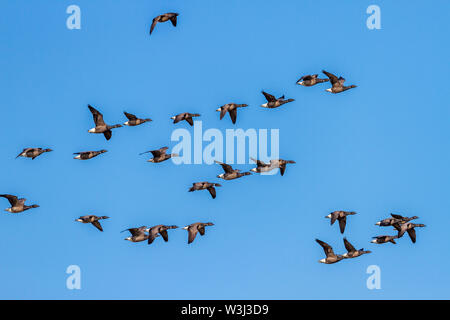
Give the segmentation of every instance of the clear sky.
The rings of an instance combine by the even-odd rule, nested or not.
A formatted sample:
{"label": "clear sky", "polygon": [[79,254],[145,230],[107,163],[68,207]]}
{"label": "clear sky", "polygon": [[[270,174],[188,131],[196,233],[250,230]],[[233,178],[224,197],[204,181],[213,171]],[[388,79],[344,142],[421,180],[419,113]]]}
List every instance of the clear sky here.
{"label": "clear sky", "polygon": [[[0,217],[0,299],[437,299],[449,298],[448,210],[450,170],[448,80],[449,71],[449,1],[345,1],[137,0],[51,0],[39,1],[9,0],[0,2],[0,61],[1,115],[0,193],[16,194],[42,206],[17,216],[5,212]],[[175,128],[191,128],[184,122],[173,126],[170,117],[184,111],[200,113],[204,128],[280,129],[280,157],[298,162],[288,167],[284,176],[253,176],[223,182],[214,201],[207,192],[186,192],[194,181],[217,181],[216,175],[222,172],[218,165],[176,165],[171,162],[152,164],[140,152],[176,144],[169,140]],[[330,226],[325,216],[333,210],[351,210],[359,213],[349,218],[345,235],[357,248],[371,249],[374,253],[328,266],[317,262],[325,256],[314,238],[328,242],[339,254],[345,251],[337,225]],[[181,227],[199,221],[216,223],[188,246],[186,230],[170,230],[168,244],[158,238],[153,244],[124,242],[123,229],[144,225],[175,224]],[[371,236],[396,233],[373,225],[391,212],[417,217],[428,227],[417,230],[417,243],[413,245],[407,235],[396,244],[371,245]],[[153,119],[153,123],[116,129],[110,141],[86,131],[94,126],[87,104],[97,106],[110,124],[126,122],[122,110]],[[326,92],[327,84],[306,88],[294,84],[302,74],[319,73],[323,69],[342,76],[359,87],[335,96]],[[262,89],[279,96],[283,94],[297,100],[276,110],[262,109]],[[219,122],[217,107],[229,102],[248,103],[249,108],[239,111],[235,127],[228,117]],[[108,215],[112,218],[102,222],[104,233],[73,220],[84,214]],[[152,18],[166,12],[180,12],[177,28],[168,23],[157,25],[152,36],[148,34]],[[81,269],[81,290],[66,289],[66,267],[77,264]],[[81,7],[81,30],[68,30],[66,8],[73,3]],[[381,7],[381,30],[368,30],[366,8],[373,3]],[[366,288],[367,266],[376,265],[381,269],[381,290],[370,290]],[[55,150],[36,159],[14,158],[25,146],[49,147]],[[72,152],[105,149],[107,153],[89,161],[72,160]],[[6,199],[0,199],[0,209],[10,207]],[[253,166],[248,164],[235,166],[246,171]]]}

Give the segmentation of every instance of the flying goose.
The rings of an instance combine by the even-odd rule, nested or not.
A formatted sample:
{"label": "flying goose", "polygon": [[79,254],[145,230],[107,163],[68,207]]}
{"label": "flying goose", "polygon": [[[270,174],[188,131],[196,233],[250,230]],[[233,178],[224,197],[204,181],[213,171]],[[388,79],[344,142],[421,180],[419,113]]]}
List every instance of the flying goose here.
{"label": "flying goose", "polygon": [[100,220],[107,219],[110,217],[106,216],[102,216],[88,215],[84,215],[86,216],[81,216],[77,219],[74,221],[85,223],[83,224],[90,223],[94,226],[99,230],[103,232],[103,229],[99,221]]}
{"label": "flying goose", "polygon": [[129,231],[131,234],[131,236],[124,239],[132,242],[139,242],[147,240],[149,237],[150,236],[145,233],[147,229],[147,227],[146,226],[142,226],[138,228],[131,228],[121,231],[122,232]]}
{"label": "flying goose", "polygon": [[318,78],[318,74],[313,74],[315,75],[309,75],[303,76],[296,82],[299,86],[300,85],[308,87],[313,86],[320,83],[327,82],[330,80],[328,79],[322,79]]}
{"label": "flying goose", "polygon": [[5,211],[12,213],[20,213],[27,210],[34,208],[38,208],[40,206],[35,204],[29,206],[25,205],[26,199],[24,198],[18,199],[18,197],[13,195],[5,194],[1,194],[0,197],[6,198],[9,202],[11,206],[10,208],[5,209]]}
{"label": "flying goose", "polygon": [[23,157],[30,158],[33,160],[37,157],[46,152],[50,152],[54,151],[51,149],[33,148],[26,148],[18,155],[17,155],[16,159],[19,157]]}
{"label": "flying goose", "polygon": [[159,225],[157,225],[146,230],[149,234],[148,240],[148,244],[151,244],[160,234],[166,243],[168,240],[168,235],[167,230],[171,229],[175,229],[179,227],[174,225],[173,226]]}
{"label": "flying goose", "polygon": [[281,176],[283,176],[285,172],[287,163],[288,164],[295,164],[296,162],[292,160],[275,159],[270,161],[270,165],[275,168],[279,168]]}
{"label": "flying goose", "polygon": [[346,258],[355,258],[364,254],[368,254],[372,252],[370,251],[364,251],[364,249],[356,250],[349,241],[345,238],[343,239],[346,250],[347,248],[347,253],[343,254],[343,257]]}
{"label": "flying goose", "polygon": [[172,154],[166,154],[166,152],[168,149],[168,147],[164,147],[157,150],[153,150],[144,152],[140,154],[140,155],[148,153],[152,153],[153,157],[154,158],[149,159],[148,162],[157,163],[165,161],[173,157],[178,157],[179,155],[174,153]]}
{"label": "flying goose", "polygon": [[95,127],[87,131],[90,133],[103,134],[104,134],[106,140],[110,140],[112,133],[111,129],[122,127],[123,126],[119,124],[111,126],[106,124],[103,119],[103,116],[100,112],[90,105],[88,105],[88,107],[92,114],[95,125]]}
{"label": "flying goose", "polygon": [[329,77],[330,81],[331,81],[332,87],[328,89],[325,90],[332,93],[340,93],[344,91],[348,90],[352,88],[356,88],[357,87],[356,85],[344,86],[345,79],[342,77],[337,78],[335,75],[324,70],[322,72]]}
{"label": "flying goose", "polygon": [[150,35],[151,35],[155,27],[158,22],[165,22],[169,20],[170,20],[173,26],[176,27],[177,23],[177,16],[180,14],[176,13],[166,13],[155,17],[152,21],[151,27],[150,30]]}
{"label": "flying goose", "polygon": [[106,150],[101,150],[99,151],[93,151],[77,152],[73,154],[77,156],[75,156],[74,159],[84,160],[88,160],[93,158],[97,156],[106,152],[108,151]]}
{"label": "flying goose", "polygon": [[376,225],[383,226],[392,226],[395,224],[400,223],[400,224],[408,222],[415,219],[416,219],[420,218],[416,216],[410,217],[404,217],[400,215],[391,213],[392,218],[387,218],[380,221],[376,223]]}
{"label": "flying goose", "polygon": [[259,173],[268,172],[276,168],[273,165],[272,167],[272,162],[268,164],[263,162],[263,161],[252,158],[250,158],[251,160],[255,162],[257,166],[256,168],[253,168],[249,171]]}
{"label": "flying goose", "polygon": [[381,235],[383,236],[376,236],[371,238],[375,239],[371,241],[371,243],[382,244],[389,242],[396,244],[395,239],[396,239],[399,237],[397,236]]}
{"label": "flying goose", "polygon": [[355,215],[356,213],[357,212],[338,211],[334,211],[324,218],[328,218],[331,219],[330,222],[331,225],[333,225],[337,219],[339,221],[339,225],[341,234],[343,234],[345,230],[346,224],[346,217],[349,215]]}
{"label": "flying goose", "polygon": [[221,185],[217,183],[203,182],[195,182],[197,183],[193,183],[193,186],[189,189],[189,193],[190,192],[201,190],[208,190],[214,200],[216,197],[216,192],[215,187],[221,187]]}
{"label": "flying goose", "polygon": [[249,106],[246,104],[242,104],[228,103],[230,104],[226,104],[218,108],[216,111],[220,111],[220,119],[221,121],[227,112],[228,112],[232,121],[233,124],[237,123],[236,122],[237,112],[237,108],[245,107]]}
{"label": "flying goose", "polygon": [[192,126],[194,125],[192,117],[198,117],[201,115],[199,114],[194,114],[185,112],[172,117],[170,118],[175,121],[172,122],[175,124],[179,122],[184,120],[190,124],[190,126]]}
{"label": "flying goose", "polygon": [[129,126],[135,126],[140,125],[144,123],[152,121],[152,119],[148,118],[144,119],[138,118],[134,115],[126,112],[124,110],[124,114],[127,118],[129,120],[125,122],[124,125]]}
{"label": "flying goose", "polygon": [[284,104],[295,101],[294,99],[285,99],[284,95],[278,98],[275,98],[274,96],[263,91],[262,92],[262,93],[265,97],[267,101],[267,103],[261,105],[261,107],[268,108],[275,108],[279,107]]}
{"label": "flying goose", "polygon": [[316,242],[320,245],[321,245],[326,255],[326,258],[319,260],[320,263],[331,264],[338,262],[344,258],[342,255],[336,255],[333,251],[332,247],[326,243],[318,239],[316,239]]}
{"label": "flying goose", "polygon": [[398,238],[401,238],[404,234],[406,231],[410,237],[411,240],[414,244],[416,241],[416,235],[415,228],[418,227],[425,227],[425,225],[423,224],[417,224],[411,223],[407,222],[409,223],[399,224],[400,223],[394,224],[394,228],[398,230]]}
{"label": "flying goose", "polygon": [[215,163],[220,164],[222,167],[225,173],[223,173],[217,176],[219,178],[226,180],[231,180],[239,178],[247,175],[251,175],[251,173],[250,172],[246,172],[242,173],[237,169],[233,169],[230,165],[217,161],[215,161]]}
{"label": "flying goose", "polygon": [[192,243],[194,240],[198,232],[199,232],[202,237],[205,233],[205,226],[213,226],[214,224],[210,222],[206,223],[202,223],[198,222],[189,225],[183,228],[183,229],[188,231],[188,244]]}

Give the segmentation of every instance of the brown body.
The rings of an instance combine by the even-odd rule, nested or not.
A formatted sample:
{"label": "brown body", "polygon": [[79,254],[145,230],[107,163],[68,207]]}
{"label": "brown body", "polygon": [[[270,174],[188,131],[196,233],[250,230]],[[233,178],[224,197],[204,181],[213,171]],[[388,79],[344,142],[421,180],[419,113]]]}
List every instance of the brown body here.
{"label": "brown body", "polygon": [[239,178],[247,175],[251,175],[251,173],[249,172],[245,172],[241,173],[240,170],[236,169],[234,169],[229,165],[218,161],[214,161],[217,163],[221,165],[225,173],[219,175],[216,177],[226,180],[231,180]]}
{"label": "brown body", "polygon": [[6,198],[9,202],[11,205],[11,207],[4,210],[11,213],[20,213],[30,209],[37,208],[40,206],[35,204],[30,206],[26,205],[25,206],[26,199],[24,198],[19,199],[17,196],[6,194],[1,194],[0,197]]}
{"label": "brown body", "polygon": [[146,234],[147,227],[146,226],[142,226],[138,228],[133,228],[127,229],[121,232],[128,231],[131,233],[131,236],[124,239],[132,242],[141,242],[147,240],[149,237],[150,236]]}
{"label": "brown body", "polygon": [[184,120],[189,123],[190,127],[194,125],[192,117],[198,117],[201,115],[199,114],[194,114],[185,112],[172,117],[171,119],[175,121],[172,122],[175,124],[179,122]]}
{"label": "brown body", "polygon": [[221,187],[221,185],[217,183],[203,182],[195,182],[197,183],[193,183],[193,185],[189,190],[189,192],[197,191],[202,190],[208,190],[214,200],[216,197],[216,192],[215,187]]}
{"label": "brown body", "polygon": [[266,108],[276,108],[287,103],[295,101],[294,99],[285,99],[284,94],[283,96],[279,98],[274,98],[276,97],[263,91],[262,92],[262,93],[265,97],[267,101],[268,102],[260,106]]}
{"label": "brown body", "polygon": [[397,231],[398,229],[398,238],[401,238],[404,234],[406,231],[410,237],[411,241],[414,243],[416,242],[416,235],[415,228],[418,227],[425,227],[425,225],[423,224],[417,224],[406,222],[408,223],[399,224],[401,223],[394,224],[394,227]]}
{"label": "brown body", "polygon": [[105,136],[106,140],[110,140],[112,136],[112,132],[111,129],[122,127],[120,124],[114,125],[111,126],[106,124],[103,119],[103,115],[97,110],[90,105],[88,105],[88,107],[92,114],[95,125],[96,126],[88,131],[88,132],[98,134],[102,134]]}
{"label": "brown body", "polygon": [[323,70],[322,72],[329,77],[332,85],[332,88],[325,90],[332,93],[340,93],[350,89],[358,87],[356,85],[344,86],[345,80],[342,76],[338,78],[333,74]]}
{"label": "brown body", "polygon": [[161,162],[165,161],[173,157],[177,157],[179,155],[177,154],[166,154],[168,147],[164,147],[157,150],[148,151],[143,153],[141,153],[141,155],[147,153],[152,153],[153,157],[153,158],[148,160],[148,162],[158,163]]}
{"label": "brown body", "polygon": [[33,148],[26,148],[18,155],[17,155],[16,159],[19,157],[23,157],[30,158],[33,160],[37,157],[44,153],[54,151],[51,149]]}
{"label": "brown body", "polygon": [[226,104],[218,108],[216,111],[220,111],[220,119],[221,121],[227,112],[228,112],[232,121],[233,125],[234,124],[236,123],[237,113],[237,109],[240,108],[249,106],[246,104],[241,104],[229,103],[230,104]]}
{"label": "brown body", "polygon": [[315,75],[310,75],[302,76],[297,82],[298,85],[300,85],[308,87],[313,86],[320,83],[328,82],[330,80],[328,79],[320,79],[318,78],[318,74],[313,74]]}
{"label": "brown body", "polygon": [[178,228],[178,226],[170,226],[162,225],[158,225],[153,227],[152,227],[147,230],[149,234],[148,240],[148,244],[151,244],[160,234],[166,243],[168,240],[168,235],[167,230],[174,229]]}
{"label": "brown body", "polygon": [[124,115],[127,117],[128,121],[124,123],[124,125],[129,126],[137,126],[147,122],[149,122],[153,120],[149,118],[143,119],[139,118],[132,114],[125,112],[124,111]]}
{"label": "brown body", "polygon": [[161,23],[166,22],[170,20],[171,21],[173,26],[176,27],[177,23],[177,16],[180,14],[176,13],[168,13],[157,16],[153,19],[150,30],[150,33],[151,35],[157,23]]}
{"label": "brown body", "polygon": [[93,158],[97,156],[106,152],[108,151],[106,150],[101,150],[99,151],[92,151],[78,152],[73,154],[77,156],[75,156],[74,159],[83,160],[88,160]]}
{"label": "brown body", "polygon": [[75,221],[85,223],[85,224],[90,223],[98,229],[98,230],[103,231],[103,229],[99,221],[100,220],[106,219],[110,218],[106,216],[101,216],[89,215],[85,215],[87,216],[82,216],[75,220]]}
{"label": "brown body", "polygon": [[205,233],[205,227],[208,226],[213,226],[214,224],[210,222],[206,223],[202,223],[198,222],[199,223],[194,223],[182,228],[188,231],[188,244],[192,243],[194,240],[198,232],[202,237]]}
{"label": "brown body", "polygon": [[333,225],[337,219],[339,222],[340,232],[343,233],[344,233],[346,225],[346,217],[349,215],[355,215],[356,213],[357,212],[338,211],[334,211],[324,218],[328,218],[331,219],[330,222],[331,225]]}
{"label": "brown body", "polygon": [[381,236],[377,236],[372,238],[375,239],[370,242],[378,244],[383,244],[389,242],[396,244],[395,239],[399,238],[397,237],[399,236],[394,236],[385,235]]}
{"label": "brown body", "polygon": [[376,225],[383,226],[393,226],[396,224],[402,224],[418,218],[417,216],[409,217],[404,217],[400,215],[395,214],[391,214],[392,218],[390,218],[384,219],[376,223]]}
{"label": "brown body", "polygon": [[331,246],[324,242],[318,239],[316,239],[316,242],[320,245],[321,245],[326,255],[326,258],[319,260],[319,262],[327,264],[332,264],[340,261],[343,259],[344,259],[342,255],[336,255],[333,250]]}
{"label": "brown body", "polygon": [[346,238],[343,239],[344,243],[346,250],[347,248],[347,253],[346,253],[342,256],[345,258],[355,258],[364,254],[368,254],[372,252],[370,251],[365,251],[363,248],[359,250],[356,250]]}

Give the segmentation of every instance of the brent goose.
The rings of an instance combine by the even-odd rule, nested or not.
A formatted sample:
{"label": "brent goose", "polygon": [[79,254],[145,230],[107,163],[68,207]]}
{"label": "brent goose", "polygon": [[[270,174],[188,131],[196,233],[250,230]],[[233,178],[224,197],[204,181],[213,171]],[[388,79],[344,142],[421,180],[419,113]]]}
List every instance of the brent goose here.
{"label": "brent goose", "polygon": [[375,239],[371,241],[371,243],[382,244],[389,242],[396,244],[395,239],[399,238],[397,237],[399,236],[394,236],[385,235],[381,236],[376,236],[371,238]]}
{"label": "brent goose", "polygon": [[262,93],[265,97],[267,101],[267,103],[261,105],[261,107],[268,108],[275,108],[279,107],[284,104],[295,101],[294,99],[285,99],[284,95],[278,98],[275,98],[274,96],[263,91],[262,92]]}
{"label": "brent goose", "polygon": [[156,237],[158,237],[160,234],[166,243],[168,240],[168,235],[167,230],[171,229],[175,229],[179,227],[174,225],[173,226],[159,225],[146,229],[149,234],[148,240],[148,244],[152,244]]}
{"label": "brent goose", "polygon": [[387,218],[380,221],[376,223],[376,225],[383,226],[393,226],[393,225],[398,223],[402,224],[410,221],[416,219],[420,218],[416,216],[410,217],[404,217],[400,215],[391,213],[392,218]]}
{"label": "brent goose", "polygon": [[320,244],[322,247],[326,255],[326,258],[319,260],[320,263],[331,264],[341,261],[343,258],[343,256],[341,255],[336,255],[333,251],[332,247],[326,243],[318,239],[316,239],[316,242]]}
{"label": "brent goose", "polygon": [[411,240],[414,244],[416,241],[416,235],[415,228],[418,227],[425,227],[425,225],[423,224],[417,224],[411,223],[407,222],[409,223],[399,224],[400,223],[394,224],[394,228],[398,230],[398,238],[401,238],[404,234],[406,231],[410,237]]}
{"label": "brent goose", "polygon": [[147,240],[149,236],[145,233],[147,229],[147,227],[146,226],[142,226],[138,228],[131,228],[121,231],[122,232],[128,231],[131,233],[131,237],[128,237],[124,239],[132,242],[139,242]]}
{"label": "brent goose", "polygon": [[140,154],[140,155],[148,153],[152,153],[153,157],[154,158],[149,159],[148,162],[157,163],[165,161],[173,157],[178,157],[179,155],[174,153],[172,154],[166,154],[166,152],[168,149],[168,147],[164,147],[157,150],[153,150],[144,152]]}
{"label": "brent goose", "polygon": [[197,183],[193,183],[193,186],[189,189],[189,193],[190,192],[201,190],[208,190],[214,200],[216,197],[216,192],[215,187],[221,187],[221,185],[217,183],[203,182],[195,182]]}
{"label": "brent goose", "polygon": [[298,85],[307,86],[305,87],[313,86],[320,83],[327,82],[330,80],[328,79],[322,79],[318,78],[318,74],[313,74],[315,75],[309,75],[303,76],[296,82]]}
{"label": "brent goose", "polygon": [[170,20],[173,26],[176,27],[177,23],[177,16],[180,14],[176,13],[166,13],[156,17],[152,20],[152,24],[150,30],[150,35],[151,35],[157,23],[161,22],[165,22],[169,20]]}
{"label": "brent goose", "polygon": [[37,157],[46,152],[50,152],[54,150],[50,149],[34,148],[26,148],[18,155],[17,155],[16,159],[19,157],[23,157],[30,158],[33,160]]}
{"label": "brent goose", "polygon": [[357,87],[356,85],[344,86],[345,79],[342,77],[337,78],[335,75],[324,70],[322,72],[329,77],[330,81],[331,81],[332,87],[328,89],[325,90],[332,93],[339,93],[348,90],[352,88],[356,88]]}
{"label": "brent goose", "polygon": [[88,160],[93,158],[97,156],[106,152],[108,151],[106,150],[101,150],[99,151],[93,151],[77,152],[73,154],[77,156],[75,156],[74,159],[84,160]]}
{"label": "brent goose", "polygon": [[210,222],[206,223],[202,223],[198,222],[199,223],[194,223],[187,226],[182,229],[189,231],[188,232],[188,244],[192,243],[194,240],[198,232],[199,232],[202,237],[205,233],[205,226],[213,226],[214,224]]}
{"label": "brent goose", "polygon": [[268,172],[276,168],[273,165],[272,167],[272,163],[268,164],[263,162],[264,161],[253,159],[255,158],[251,158],[251,160],[255,162],[257,166],[256,168],[253,168],[249,171],[259,173]]}
{"label": "brent goose", "polygon": [[138,118],[134,115],[126,112],[124,110],[124,115],[127,117],[128,121],[124,123],[124,125],[129,126],[135,126],[140,125],[144,123],[152,121],[152,119],[148,118],[144,119]]}
{"label": "brent goose", "polygon": [[342,233],[344,233],[346,225],[346,217],[349,215],[355,215],[356,213],[357,212],[338,211],[334,211],[324,218],[327,218],[331,219],[330,222],[332,226],[336,220],[339,220],[339,225],[341,234]]}
{"label": "brent goose", "polygon": [[239,178],[247,175],[251,175],[251,173],[250,172],[246,172],[242,173],[237,169],[233,169],[232,166],[229,165],[218,161],[215,161],[215,163],[220,164],[225,172],[217,176],[219,178],[226,180],[231,180]]}
{"label": "brent goose", "polygon": [[368,254],[372,252],[370,251],[365,251],[363,248],[359,250],[356,250],[349,241],[345,238],[343,239],[346,250],[347,248],[347,253],[343,254],[343,257],[346,258],[355,258],[364,254]]}
{"label": "brent goose", "polygon": [[89,133],[104,134],[105,138],[108,140],[112,137],[112,133],[111,129],[122,127],[120,124],[115,125],[111,126],[106,124],[103,119],[103,115],[97,110],[90,105],[88,105],[88,107],[92,114],[95,125],[96,126],[88,131]]}
{"label": "brent goose", "polygon": [[283,176],[285,172],[287,163],[288,164],[295,164],[296,162],[292,160],[289,160],[278,159],[274,160],[271,160],[270,162],[271,166],[275,168],[279,168],[281,176]]}
{"label": "brent goose", "polygon": [[35,204],[29,206],[25,205],[26,199],[24,198],[18,199],[18,197],[13,195],[5,194],[1,194],[0,197],[6,198],[9,202],[11,206],[10,208],[5,209],[5,211],[12,213],[20,213],[27,210],[34,208],[38,208],[40,206]]}
{"label": "brent goose", "polygon": [[175,121],[172,122],[175,124],[179,122],[184,120],[190,124],[190,126],[192,126],[194,125],[192,117],[198,117],[201,115],[199,114],[194,114],[185,112],[172,117],[170,118]]}
{"label": "brent goose", "polygon": [[227,112],[228,112],[232,121],[233,124],[237,123],[236,122],[237,112],[237,108],[245,107],[249,106],[246,104],[242,104],[228,103],[230,104],[226,104],[218,108],[216,111],[220,111],[220,119],[221,121]]}
{"label": "brent goose", "polygon": [[100,220],[107,219],[110,217],[106,216],[99,216],[91,215],[87,215],[85,216],[81,216],[77,219],[74,221],[85,223],[90,223],[98,229],[98,230],[103,231],[103,229],[99,221]]}

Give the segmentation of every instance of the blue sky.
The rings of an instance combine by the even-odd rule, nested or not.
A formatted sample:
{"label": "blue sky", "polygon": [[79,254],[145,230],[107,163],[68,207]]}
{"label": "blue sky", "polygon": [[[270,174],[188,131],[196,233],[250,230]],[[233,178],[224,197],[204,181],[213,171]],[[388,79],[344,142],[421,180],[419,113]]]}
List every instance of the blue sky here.
{"label": "blue sky", "polygon": [[[448,299],[450,259],[447,250],[450,169],[448,87],[449,64],[448,23],[449,1],[400,1],[208,1],[202,0],[143,1],[107,0],[43,1],[1,1],[0,38],[2,103],[0,192],[20,195],[42,207],[17,215],[0,215],[0,299]],[[287,169],[285,176],[252,176],[225,182],[213,201],[206,192],[187,193],[192,181],[216,180],[221,168],[216,165],[196,165],[152,164],[137,153],[173,144],[169,139],[174,128],[189,128],[185,122],[174,126],[168,118],[183,111],[202,113],[203,128],[280,129],[280,157],[297,161]],[[168,244],[158,239],[151,245],[123,241],[125,228],[144,225],[175,224],[182,226],[199,221],[210,221],[216,224],[189,246],[185,230],[172,230]],[[345,236],[357,247],[372,250],[373,254],[331,265],[318,264],[324,253],[313,239],[325,240],[339,252],[345,251],[337,225],[330,226],[324,215],[340,209],[359,212],[348,220]],[[392,212],[418,216],[427,227],[417,231],[417,242],[414,246],[406,236],[395,245],[370,245],[371,236],[394,232],[373,225]],[[155,120],[139,127],[116,129],[110,141],[86,131],[93,126],[87,103],[96,106],[110,123],[124,123],[123,110]],[[306,88],[294,85],[302,74],[318,73],[323,69],[344,77],[359,88],[334,96],[324,91],[328,85]],[[248,109],[239,112],[236,127],[227,117],[220,122],[215,108],[231,101],[250,104]],[[295,102],[274,110],[261,109],[263,89],[275,94],[295,98]],[[180,12],[178,27],[159,23],[151,37],[147,34],[153,17],[164,12]],[[103,222],[103,234],[91,226],[73,222],[78,216],[92,213],[112,217]],[[81,7],[81,30],[66,29],[66,8],[73,3]],[[67,290],[65,270],[70,265],[81,266],[81,290]],[[14,157],[26,146],[52,147],[55,151],[33,160]],[[381,290],[366,289],[366,268],[372,264],[381,267]],[[368,30],[366,8],[372,4],[380,5],[382,30]],[[72,152],[106,148],[109,152],[90,161],[73,161]],[[8,208],[8,202],[2,199],[0,209]],[[252,165],[238,165],[242,169],[250,169]]]}

